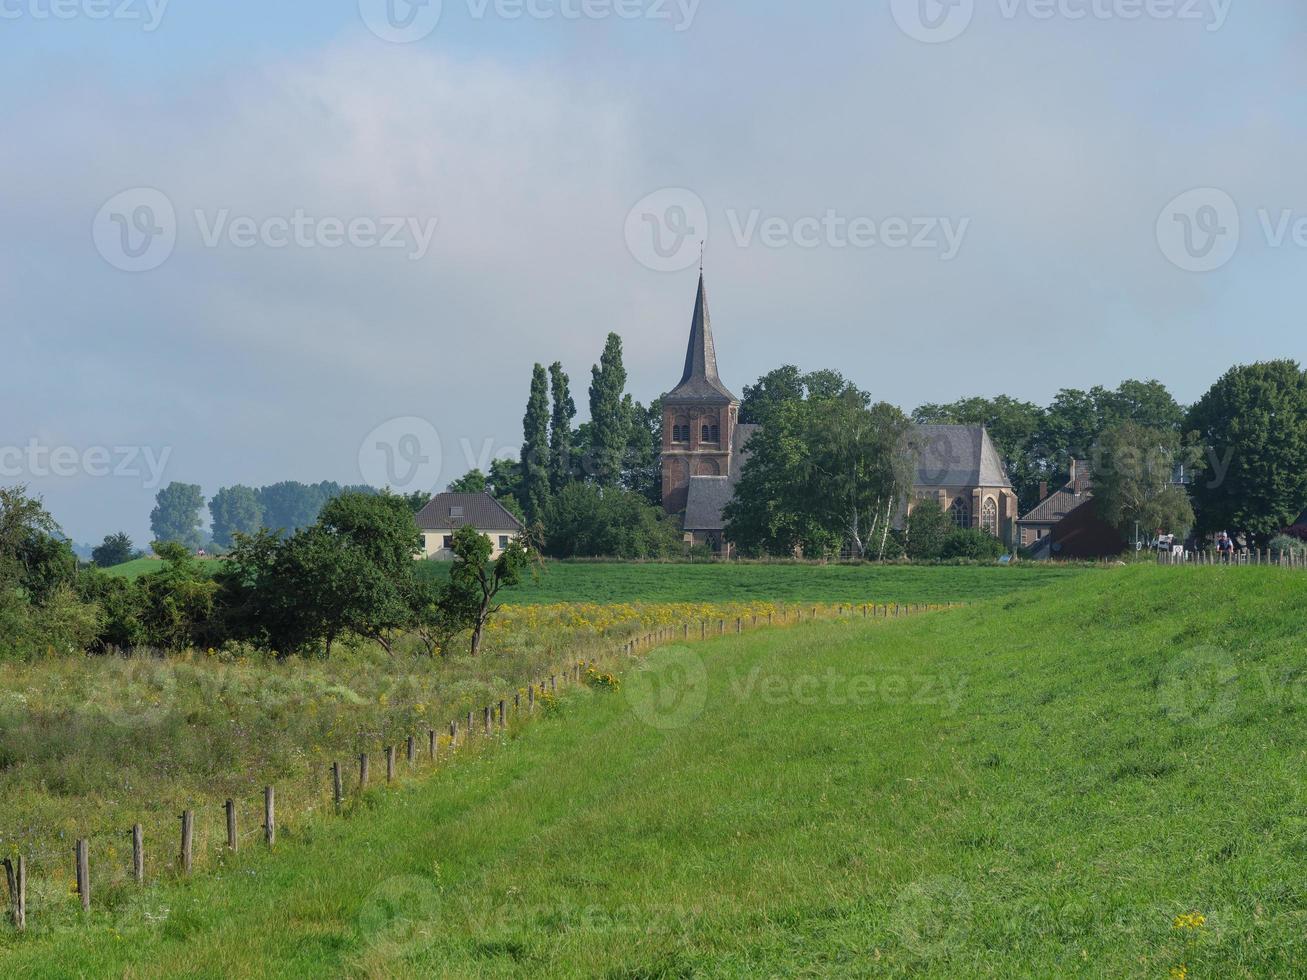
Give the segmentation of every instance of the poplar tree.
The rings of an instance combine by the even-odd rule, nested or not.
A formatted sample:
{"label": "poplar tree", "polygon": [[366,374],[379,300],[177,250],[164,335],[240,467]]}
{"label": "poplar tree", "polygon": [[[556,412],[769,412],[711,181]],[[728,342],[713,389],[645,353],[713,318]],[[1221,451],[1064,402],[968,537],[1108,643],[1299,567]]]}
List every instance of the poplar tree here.
{"label": "poplar tree", "polygon": [[550,495],[550,432],[549,383],[545,368],[537,363],[534,367],[529,400],[523,422],[524,439],[521,451],[521,501],[529,523],[533,523],[541,518]]}
{"label": "poplar tree", "polygon": [[614,488],[620,486],[623,460],[629,441],[630,417],[624,398],[627,377],[622,360],[622,340],[616,333],[610,333],[599,365],[593,367],[589,392],[591,419],[589,467],[596,483],[605,488]]}
{"label": "poplar tree", "polygon": [[550,481],[553,492],[557,493],[573,479],[573,442],[572,423],[578,413],[570,391],[570,381],[561,364],[556,362],[550,368],[553,407],[550,428],[550,448],[551,454]]}

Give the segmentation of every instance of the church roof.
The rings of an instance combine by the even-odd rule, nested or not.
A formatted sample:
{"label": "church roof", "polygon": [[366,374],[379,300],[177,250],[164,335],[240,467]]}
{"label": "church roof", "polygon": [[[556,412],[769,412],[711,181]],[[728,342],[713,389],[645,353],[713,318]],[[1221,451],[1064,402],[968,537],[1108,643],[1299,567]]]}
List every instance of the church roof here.
{"label": "church roof", "polygon": [[739,400],[720,382],[704,278],[701,271],[683,375],[679,385],[664,397],[665,401],[681,403],[710,404],[728,404]]}
{"label": "church roof", "polygon": [[1012,486],[1001,458],[984,426],[938,425],[915,425],[912,439],[919,453],[916,483],[918,487],[991,487],[1008,488]]}
{"label": "church roof", "polygon": [[685,517],[683,526],[686,531],[722,531],[725,525],[723,511],[732,498],[748,455],[746,448],[750,439],[762,426],[751,424],[740,424],[735,427],[732,444],[732,456],[729,476],[707,477],[692,477],[689,484]]}

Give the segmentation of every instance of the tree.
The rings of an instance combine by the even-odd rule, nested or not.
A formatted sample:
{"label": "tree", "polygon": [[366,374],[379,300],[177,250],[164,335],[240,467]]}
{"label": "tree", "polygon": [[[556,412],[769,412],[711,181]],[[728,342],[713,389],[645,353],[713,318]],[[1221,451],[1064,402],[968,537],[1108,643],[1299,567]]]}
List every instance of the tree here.
{"label": "tree", "polygon": [[188,546],[175,540],[156,544],[156,553],[164,560],[162,570],[138,578],[137,617],[140,643],[153,648],[179,652],[194,646],[204,648],[221,641],[215,615],[215,602],[219,589],[219,584],[203,572]]}
{"label": "tree", "polygon": [[663,421],[662,399],[654,401],[648,408],[628,398],[629,437],[623,481],[626,488],[639,494],[652,505],[662,505],[661,456]]}
{"label": "tree", "polygon": [[908,558],[915,561],[935,560],[941,557],[949,539],[956,527],[950,515],[946,513],[935,499],[916,501],[909,513],[904,531],[904,550]]}
{"label": "tree", "polygon": [[622,359],[622,341],[616,333],[610,333],[600,363],[592,369],[592,382],[589,390],[590,410],[591,414],[588,464],[590,476],[602,487],[616,487],[620,485],[623,461],[629,442],[630,413],[624,399],[627,376]]}
{"label": "tree", "polygon": [[1197,528],[1205,534],[1223,530],[1248,533],[1260,546],[1297,518],[1307,500],[1307,376],[1294,361],[1281,360],[1231,368],[1190,411],[1188,425],[1197,431],[1211,465],[1208,477],[1195,480],[1192,491],[1197,507]]}
{"label": "tree", "polygon": [[325,482],[314,485],[308,485],[294,481],[286,481],[260,488],[258,494],[264,526],[278,532],[288,533],[313,525],[326,502],[341,493],[341,487],[333,482]]}
{"label": "tree", "polygon": [[625,559],[671,558],[683,555],[682,534],[676,521],[637,492],[622,490],[603,490],[595,484],[571,483],[552,498],[545,514],[545,554],[557,558],[588,558],[603,557]]}
{"label": "tree", "polygon": [[[483,493],[487,491],[487,476],[475,467],[463,476],[449,484],[448,493]],[[424,495],[424,505],[429,497]]]}
{"label": "tree", "polygon": [[135,549],[130,537],[124,532],[118,532],[106,536],[101,544],[92,550],[92,560],[99,568],[107,568],[120,565],[139,557],[140,553]]}
{"label": "tree", "polygon": [[194,551],[203,543],[201,513],[205,503],[202,488],[196,485],[173,482],[159,491],[156,497],[156,505],[149,518],[155,541],[162,543],[178,543]]}
{"label": "tree", "polygon": [[575,478],[575,462],[573,450],[573,433],[572,424],[577,414],[576,406],[570,392],[570,380],[563,370],[561,363],[555,362],[550,368],[552,411],[550,423],[550,488],[556,493]]}
{"label": "tree", "polygon": [[39,605],[46,603],[64,586],[69,584],[76,574],[77,560],[56,522],[46,510],[41,498],[29,495],[25,486],[0,488],[0,591],[21,593],[21,599]]}
{"label": "tree", "polygon": [[1191,473],[1201,472],[1201,454],[1194,441],[1184,444],[1175,430],[1149,428],[1127,421],[1108,429],[1100,438],[1094,454],[1093,471],[1095,505],[1100,517],[1130,540],[1138,529],[1149,536],[1155,531],[1177,534],[1182,540],[1194,526],[1195,516],[1186,489],[1174,482],[1174,475],[1182,464]]}
{"label": "tree", "polygon": [[238,485],[220,489],[209,503],[213,540],[223,548],[231,548],[236,534],[252,534],[263,525],[263,514],[258,492],[250,487]]}
{"label": "tree", "polygon": [[522,483],[520,500],[528,520],[533,522],[539,519],[547,503],[550,489],[550,418],[548,378],[544,367],[537,363],[533,369],[529,400],[523,422],[523,444],[521,448],[521,463]]}
{"label": "tree", "polygon": [[891,521],[904,502],[913,484],[915,465],[908,437],[910,422],[898,409],[883,403],[868,407],[866,395],[848,386],[838,397],[786,403],[777,408],[745,465],[734,499],[725,508],[728,536],[746,550],[788,555],[799,549],[812,556],[833,554],[846,544],[858,558],[874,551],[883,556]]}
{"label": "tree", "polygon": [[806,388],[801,370],[793,365],[785,365],[772,371],[760,378],[756,385],[745,385],[741,403],[739,421],[743,424],[766,424],[781,405],[804,400],[806,396]]}
{"label": "tree", "polygon": [[480,653],[485,626],[498,608],[494,601],[503,589],[518,584],[529,565],[529,553],[523,544],[515,538],[493,563],[489,560],[493,550],[490,540],[468,524],[455,531],[452,544],[455,557],[448,584],[440,602],[451,622],[463,624],[472,631],[471,654],[474,658]]}

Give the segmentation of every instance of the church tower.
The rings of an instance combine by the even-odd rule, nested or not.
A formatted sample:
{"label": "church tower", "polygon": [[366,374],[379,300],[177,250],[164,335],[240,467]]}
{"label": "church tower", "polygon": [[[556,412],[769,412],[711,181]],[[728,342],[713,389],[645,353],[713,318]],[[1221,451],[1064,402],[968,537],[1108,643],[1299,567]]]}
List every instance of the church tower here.
{"label": "church tower", "polygon": [[662,481],[664,507],[670,515],[685,511],[690,479],[697,476],[731,477],[732,450],[740,402],[720,381],[703,276],[701,270],[683,375],[679,385],[663,398]]}

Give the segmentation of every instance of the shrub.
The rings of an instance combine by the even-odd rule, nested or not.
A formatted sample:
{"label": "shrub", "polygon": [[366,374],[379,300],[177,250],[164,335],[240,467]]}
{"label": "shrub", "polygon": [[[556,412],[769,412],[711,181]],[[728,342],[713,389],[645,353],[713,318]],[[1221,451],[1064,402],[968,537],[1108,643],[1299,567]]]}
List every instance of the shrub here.
{"label": "shrub", "polygon": [[1277,536],[1269,542],[1269,547],[1272,553],[1288,553],[1298,555],[1307,553],[1307,542],[1297,537],[1286,533]]}
{"label": "shrub", "polygon": [[956,530],[950,534],[944,545],[942,557],[946,559],[968,559],[978,561],[995,561],[1005,553],[1006,549],[1002,542],[983,530],[973,528]]}

